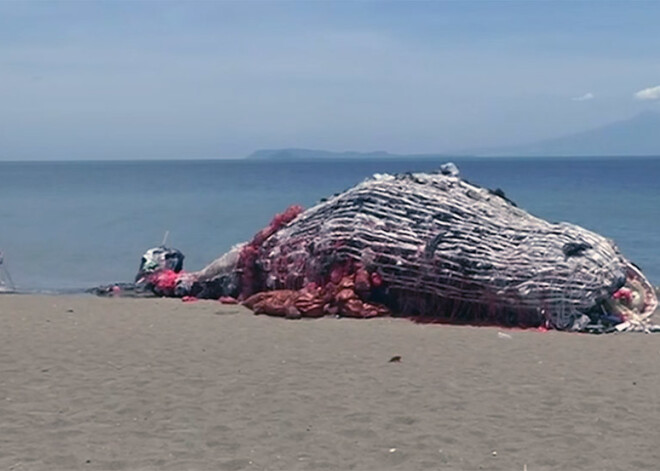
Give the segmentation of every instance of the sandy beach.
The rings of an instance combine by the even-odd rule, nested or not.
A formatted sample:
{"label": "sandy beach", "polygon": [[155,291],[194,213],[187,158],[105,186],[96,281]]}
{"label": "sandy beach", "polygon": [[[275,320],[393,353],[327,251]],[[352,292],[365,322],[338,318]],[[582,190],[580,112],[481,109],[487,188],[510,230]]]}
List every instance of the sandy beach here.
{"label": "sandy beach", "polygon": [[246,309],[212,302],[183,303],[173,299],[105,299],[90,297],[2,295],[0,299],[0,469],[13,470],[377,470],[381,469],[428,470],[588,470],[657,469],[660,464],[660,335],[632,334],[597,336],[561,333],[415,324],[405,319],[350,320],[329,318],[293,321],[254,315]]}

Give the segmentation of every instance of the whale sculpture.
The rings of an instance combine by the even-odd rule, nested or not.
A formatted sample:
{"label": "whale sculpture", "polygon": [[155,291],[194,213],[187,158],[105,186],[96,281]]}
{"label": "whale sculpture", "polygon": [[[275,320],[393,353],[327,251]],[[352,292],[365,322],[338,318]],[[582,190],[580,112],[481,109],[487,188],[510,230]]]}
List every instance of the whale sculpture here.
{"label": "whale sculpture", "polygon": [[658,303],[655,291],[639,269],[625,258],[611,240],[571,223],[549,223],[517,207],[501,190],[490,190],[461,179],[452,163],[437,172],[377,175],[306,210],[296,206],[279,215],[250,241],[240,244],[199,272],[176,272],[149,260],[149,270],[141,269],[137,277],[161,295],[237,299],[256,312],[289,317],[317,317],[325,315],[364,317],[391,315],[412,317],[422,321],[501,325],[601,332],[612,330],[650,330],[650,318]]}

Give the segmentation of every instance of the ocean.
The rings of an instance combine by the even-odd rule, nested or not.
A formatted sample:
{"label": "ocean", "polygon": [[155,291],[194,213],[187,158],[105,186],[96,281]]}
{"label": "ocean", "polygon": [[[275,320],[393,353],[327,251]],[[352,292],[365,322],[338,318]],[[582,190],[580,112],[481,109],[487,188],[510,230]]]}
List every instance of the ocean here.
{"label": "ocean", "polygon": [[343,190],[376,173],[434,170],[449,159],[457,164],[463,177],[472,182],[492,188],[500,188],[521,207],[542,218],[578,224],[613,239],[627,257],[640,266],[654,285],[660,284],[660,158],[454,158],[441,160],[279,161],[223,160],[191,161],[0,162],[0,249],[5,254],[5,265],[19,290],[30,292],[70,292],[108,283],[133,280],[142,252],[161,243],[165,233],[169,231],[167,243],[185,253],[184,269],[197,270],[223,253],[235,243],[249,239],[277,213],[296,203],[309,207],[322,198]]}

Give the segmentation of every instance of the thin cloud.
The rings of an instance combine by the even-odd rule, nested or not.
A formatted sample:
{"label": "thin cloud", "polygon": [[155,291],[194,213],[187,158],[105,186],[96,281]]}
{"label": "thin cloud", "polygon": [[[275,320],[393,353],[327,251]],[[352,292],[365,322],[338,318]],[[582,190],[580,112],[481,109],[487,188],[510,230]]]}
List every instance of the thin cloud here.
{"label": "thin cloud", "polygon": [[656,86],[654,87],[650,87],[639,91],[634,94],[634,97],[639,100],[656,100],[660,99],[660,86]]}
{"label": "thin cloud", "polygon": [[578,102],[591,100],[595,98],[595,96],[593,93],[589,92],[588,92],[583,95],[576,97],[572,98],[572,101],[578,101]]}

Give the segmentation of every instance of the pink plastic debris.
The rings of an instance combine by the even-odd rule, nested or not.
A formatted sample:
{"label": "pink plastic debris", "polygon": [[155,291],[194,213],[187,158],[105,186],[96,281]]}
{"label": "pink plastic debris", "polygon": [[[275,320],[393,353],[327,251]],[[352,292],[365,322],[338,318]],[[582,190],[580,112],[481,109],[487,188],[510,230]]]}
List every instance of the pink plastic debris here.
{"label": "pink plastic debris", "polygon": [[615,292],[612,296],[615,299],[622,299],[628,302],[629,304],[632,300],[632,291],[629,289],[624,287]]}
{"label": "pink plastic debris", "polygon": [[231,305],[238,304],[238,300],[230,296],[221,296],[218,301],[223,304]]}

